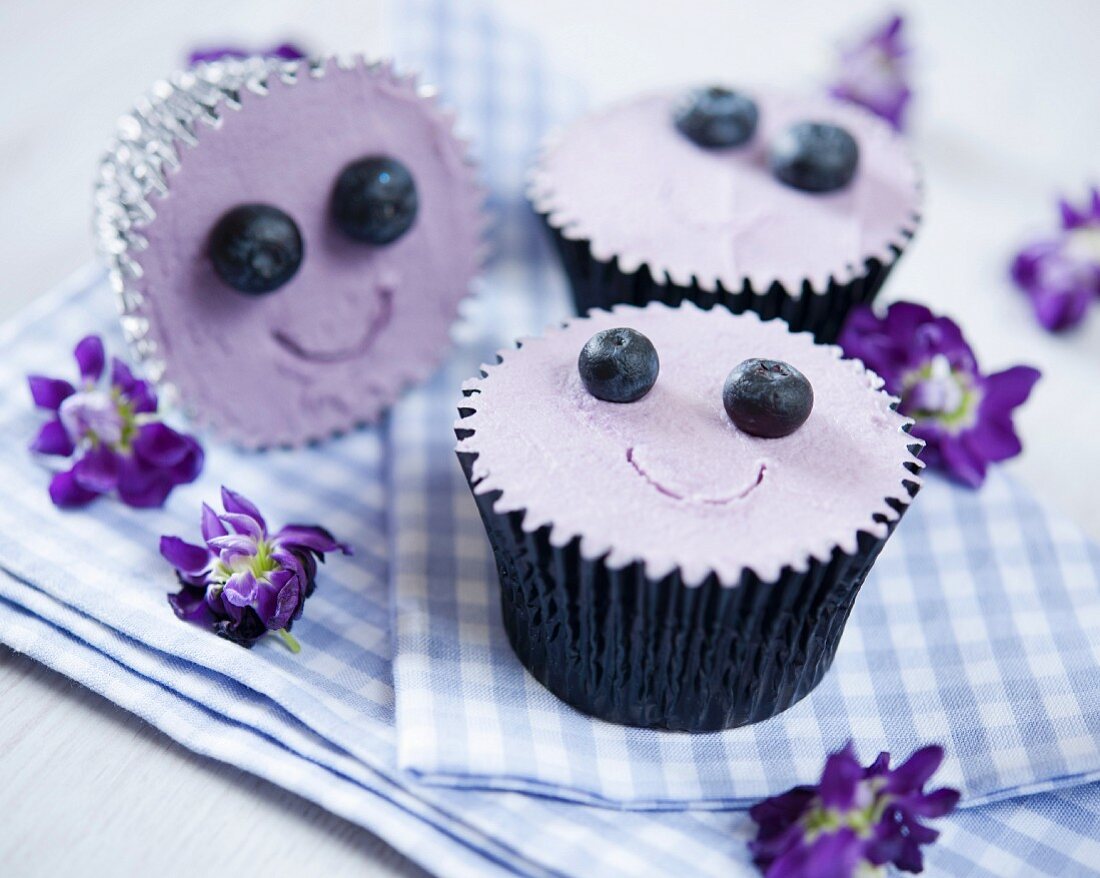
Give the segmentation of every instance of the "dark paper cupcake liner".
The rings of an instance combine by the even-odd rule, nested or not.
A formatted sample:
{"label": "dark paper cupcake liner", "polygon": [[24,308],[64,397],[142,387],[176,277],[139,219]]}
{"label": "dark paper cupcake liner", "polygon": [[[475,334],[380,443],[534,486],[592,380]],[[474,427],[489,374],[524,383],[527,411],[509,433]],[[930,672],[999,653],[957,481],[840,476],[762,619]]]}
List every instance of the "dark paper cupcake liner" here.
{"label": "dark paper cupcake liner", "polygon": [[[522,511],[499,514],[492,509],[500,493],[473,494],[495,556],[500,584],[503,623],[515,654],[536,679],[563,701],[592,717],[624,725],[692,732],[715,731],[763,721],[789,708],[813,690],[829,669],[857,593],[907,505],[893,500],[889,505],[899,514],[883,538],[861,531],[854,555],[835,548],[827,563],[813,558],[803,573],[785,567],[776,581],[763,581],[747,569],[736,587],[723,586],[713,574],[697,586],[686,586],[678,570],[658,579],[648,578],[641,562],[612,570],[602,558],[588,559],[581,554],[579,537],[558,548],[550,543],[550,526],[524,532]],[[472,469],[475,453],[459,452],[460,462],[473,491]],[[915,481],[905,482],[911,499],[919,488]],[[474,431],[458,429],[460,440]]]}
{"label": "dark paper cupcake liner", "polygon": [[[831,279],[824,290],[815,289],[806,280],[800,290],[792,292],[779,282],[773,282],[766,291],[756,291],[747,279],[739,291],[727,290],[719,283],[715,290],[703,289],[695,280],[689,287],[674,283],[666,277],[656,279],[646,264],[629,274],[619,268],[617,258],[604,262],[593,257],[589,241],[568,239],[548,219],[547,215],[540,214],[567,275],[578,315],[594,308],[608,309],[617,304],[643,305],[656,301],[675,306],[686,300],[706,309],[721,305],[735,313],[753,311],[764,319],[782,318],[795,331],[810,331],[817,341],[831,343],[837,338],[850,311],[856,306],[872,302],[903,252],[903,246],[891,245],[892,259],[886,262],[874,257],[865,261],[863,273],[844,284]],[[911,239],[913,230],[900,234],[905,241]]]}

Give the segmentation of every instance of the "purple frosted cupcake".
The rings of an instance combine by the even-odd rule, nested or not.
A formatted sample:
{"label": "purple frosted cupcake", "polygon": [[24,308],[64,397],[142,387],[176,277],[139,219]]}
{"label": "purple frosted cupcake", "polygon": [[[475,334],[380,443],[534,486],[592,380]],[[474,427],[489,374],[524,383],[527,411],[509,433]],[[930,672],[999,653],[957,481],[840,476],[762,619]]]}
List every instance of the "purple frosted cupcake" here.
{"label": "purple frosted cupcake", "polygon": [[299,445],[375,420],[404,388],[427,377],[448,347],[451,324],[480,262],[481,198],[463,143],[453,135],[451,120],[411,78],[397,75],[387,64],[251,61],[200,65],[159,84],[125,119],[101,167],[96,191],[97,231],[122,303],[124,329],[149,377],[174,389],[195,418],[241,446]]}
{"label": "purple frosted cupcake", "polygon": [[819,340],[833,341],[852,305],[871,302],[917,227],[920,198],[919,175],[904,143],[891,127],[862,109],[824,97],[795,97],[762,88],[737,92],[713,86],[688,93],[658,93],[634,98],[582,118],[546,145],[532,173],[529,196],[551,232],[570,281],[578,311],[615,305],[690,301],[707,309],[719,304],[736,313],[752,311],[767,319],[782,317],[793,329],[813,332]]}
{"label": "purple frosted cupcake", "polygon": [[696,731],[721,729],[764,720],[797,702],[821,680],[831,661],[856,594],[873,562],[917,490],[915,444],[877,376],[831,347],[756,316],[656,304],[594,312],[509,352],[464,387],[457,448],[497,559],[505,627],[518,657],[538,680],[566,702],[595,717],[629,725]]}

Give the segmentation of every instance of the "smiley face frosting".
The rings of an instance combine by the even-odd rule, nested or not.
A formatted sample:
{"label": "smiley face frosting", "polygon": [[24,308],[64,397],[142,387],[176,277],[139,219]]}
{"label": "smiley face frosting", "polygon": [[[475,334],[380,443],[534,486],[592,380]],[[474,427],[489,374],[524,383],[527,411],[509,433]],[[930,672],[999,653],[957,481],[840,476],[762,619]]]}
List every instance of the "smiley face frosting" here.
{"label": "smiley face frosting", "polygon": [[[502,351],[500,364],[484,367],[484,377],[467,382],[460,429],[473,431],[459,442],[459,450],[475,454],[472,479],[477,494],[501,491],[494,508],[499,513],[522,511],[527,532],[549,524],[555,546],[579,536],[585,558],[605,556],[611,568],[641,560],[654,579],[679,568],[686,583],[696,585],[713,572],[724,585],[735,585],[746,568],[771,581],[785,565],[804,570],[811,557],[826,560],[836,547],[853,554],[860,530],[884,537],[887,521],[899,517],[889,501],[908,504],[914,459],[905,419],[891,409],[892,398],[879,389],[882,381],[857,361],[841,360],[839,348],[814,344],[809,334],[792,334],[783,323],[685,304],[675,309],[656,302],[645,307],[619,306],[611,312],[597,311],[539,339],[526,339],[518,350]],[[779,359],[797,368],[812,384],[815,404],[806,422],[784,438],[758,438],[736,428],[723,406],[723,383],[732,366],[752,357]],[[629,327],[647,336],[660,356],[660,374],[650,392],[633,403],[605,402],[587,391],[577,369],[578,354],[593,333],[617,327]]]}
{"label": "smiley face frosting", "polygon": [[[161,169],[164,185],[148,193],[139,239],[127,250],[137,276],[128,282],[130,327],[138,326],[138,354],[154,361],[194,415],[225,437],[247,447],[298,444],[375,420],[405,387],[426,377],[448,348],[450,327],[480,262],[481,199],[463,143],[452,134],[451,123],[415,85],[386,66],[327,62],[313,66],[269,67],[260,80],[228,77],[212,85],[189,73],[170,86],[172,97],[158,107],[160,131],[175,98],[186,114],[207,103],[212,108],[192,118],[190,144],[174,143]],[[375,186],[404,173],[404,204],[416,210],[370,240],[347,233],[348,226],[368,208],[392,212],[394,203],[371,202],[349,221],[333,204],[342,171],[363,160]],[[274,251],[253,252],[248,235],[275,235]],[[140,109],[134,118],[146,126],[151,114]],[[289,258],[279,238],[296,248]]]}
{"label": "smiley face frosting", "polygon": [[[582,118],[547,144],[532,174],[529,195],[537,210],[569,240],[588,240],[594,257],[604,262],[615,258],[620,269],[628,274],[647,264],[655,278],[689,286],[694,278],[703,289],[740,291],[747,279],[758,293],[777,281],[796,292],[806,279],[815,290],[824,290],[831,278],[843,284],[864,273],[868,258],[890,263],[916,227],[920,196],[918,172],[903,141],[887,124],[858,108],[825,98],[792,96],[765,89],[745,89],[740,92],[754,101],[760,115],[750,138],[739,146],[706,149],[678,130],[674,117],[685,95],[678,91],[636,97]],[[805,192],[780,182],[769,164],[769,151],[786,130],[805,121],[831,123],[848,132],[858,145],[859,165],[850,183],[832,192]]]}

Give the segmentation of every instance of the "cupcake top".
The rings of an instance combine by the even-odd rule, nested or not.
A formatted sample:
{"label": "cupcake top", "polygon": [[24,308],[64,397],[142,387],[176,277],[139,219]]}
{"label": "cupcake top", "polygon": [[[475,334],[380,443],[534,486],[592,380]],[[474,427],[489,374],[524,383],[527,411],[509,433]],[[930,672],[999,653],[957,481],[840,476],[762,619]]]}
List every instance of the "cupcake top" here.
{"label": "cupcake top", "polygon": [[[761,294],[776,280],[796,294],[807,280],[815,291],[825,290],[831,278],[842,284],[865,272],[866,260],[891,261],[915,229],[920,198],[919,174],[901,138],[885,123],[862,109],[824,97],[798,97],[763,88],[739,92],[756,114],[744,112],[725,143],[749,132],[747,139],[735,146],[700,145],[676,121],[690,95],[675,91],[635,97],[582,118],[547,144],[531,176],[530,196],[537,210],[567,238],[588,240],[594,257],[604,262],[616,258],[620,269],[629,273],[647,264],[656,279],[687,286],[695,279],[703,289],[739,291],[747,280]],[[781,182],[768,156],[792,126],[808,122],[836,125],[852,137],[859,153],[851,181],[833,191],[811,192]]]}
{"label": "cupcake top", "polygon": [[[811,558],[827,560],[836,547],[855,553],[860,530],[882,537],[899,504],[908,503],[916,465],[906,419],[891,408],[894,399],[881,390],[881,379],[833,346],[816,345],[808,333],[791,333],[781,321],[763,322],[753,314],[736,316],[721,308],[708,311],[689,303],[675,309],[656,302],[643,308],[619,306],[610,312],[596,311],[540,338],[526,340],[465,385],[464,416],[456,425],[464,433],[458,450],[476,455],[472,471],[476,494],[501,491],[494,508],[500,513],[522,511],[525,531],[549,525],[555,546],[580,536],[582,553],[591,560],[605,555],[614,569],[639,560],[653,579],[679,568],[686,583],[697,585],[713,572],[724,585],[737,585],[745,568],[772,582],[784,566],[803,571]],[[722,399],[727,376],[741,361],[756,357],[783,361],[801,372],[812,386],[813,407],[803,424],[782,438],[761,438],[735,426]],[[632,402],[610,402],[593,395],[582,377],[577,356],[595,332],[620,327],[634,329],[650,339],[659,359],[659,375],[648,393]]]}
{"label": "cupcake top", "polygon": [[101,169],[97,200],[101,238],[123,291],[124,326],[155,377],[175,388],[192,414],[223,436],[247,447],[302,444],[375,419],[407,385],[426,377],[448,347],[449,330],[480,261],[481,199],[463,142],[453,135],[451,122],[413,82],[384,65],[313,63],[208,65],[161,84],[121,125],[119,138]]}

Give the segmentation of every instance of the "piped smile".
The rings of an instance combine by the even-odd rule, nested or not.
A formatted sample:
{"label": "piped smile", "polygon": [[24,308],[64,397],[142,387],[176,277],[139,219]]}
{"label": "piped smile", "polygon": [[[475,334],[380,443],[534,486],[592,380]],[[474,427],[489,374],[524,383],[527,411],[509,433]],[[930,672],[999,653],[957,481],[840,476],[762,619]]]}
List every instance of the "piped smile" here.
{"label": "piped smile", "polygon": [[658,492],[674,500],[712,505],[725,505],[743,500],[763,483],[767,469],[766,463],[760,462],[757,466],[755,477],[744,485],[732,491],[714,495],[691,494],[665,484],[645,469],[638,459],[635,448],[631,447],[626,451],[626,458],[636,473]]}
{"label": "piped smile", "polygon": [[304,344],[282,329],[273,332],[272,336],[281,347],[296,358],[310,362],[323,363],[333,363],[353,359],[363,355],[371,348],[379,334],[389,323],[392,317],[393,303],[393,290],[388,287],[381,287],[378,293],[380,305],[376,314],[369,320],[362,336],[351,344],[339,348],[321,349]]}

